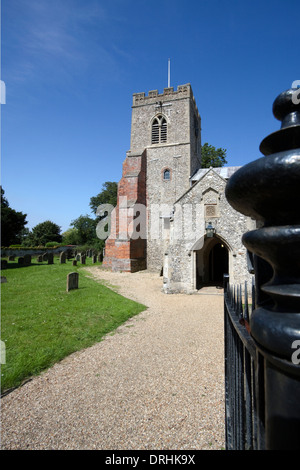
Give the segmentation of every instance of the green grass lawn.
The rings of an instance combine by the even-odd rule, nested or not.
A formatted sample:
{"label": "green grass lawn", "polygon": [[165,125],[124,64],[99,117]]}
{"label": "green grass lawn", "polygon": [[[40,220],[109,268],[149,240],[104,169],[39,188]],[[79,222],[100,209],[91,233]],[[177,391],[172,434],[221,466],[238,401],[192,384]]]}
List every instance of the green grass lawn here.
{"label": "green grass lawn", "polygon": [[[76,267],[72,266],[72,261],[68,261],[64,264],[59,264],[59,260],[55,257],[53,265],[36,263],[34,258],[32,265],[27,267],[18,267],[17,262],[8,262],[8,269],[2,270],[1,275],[7,277],[7,283],[1,283],[1,341],[5,342],[6,363],[1,366],[1,391],[18,386],[26,379],[39,373],[71,353],[90,346],[100,341],[104,335],[112,331],[129,318],[145,310],[145,306],[125,298],[96,281],[90,278],[79,263]],[[79,289],[66,292],[66,286],[67,274],[76,270],[79,274]],[[87,265],[91,265],[91,259],[87,257]]]}

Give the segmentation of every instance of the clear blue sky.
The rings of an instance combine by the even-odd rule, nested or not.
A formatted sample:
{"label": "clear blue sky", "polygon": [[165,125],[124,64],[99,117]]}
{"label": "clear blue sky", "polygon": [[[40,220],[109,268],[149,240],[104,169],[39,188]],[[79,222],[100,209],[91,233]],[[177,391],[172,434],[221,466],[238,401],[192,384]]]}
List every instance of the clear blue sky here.
{"label": "clear blue sky", "polygon": [[106,181],[119,181],[126,152],[130,146],[130,130],[132,94],[167,87],[169,57],[171,61],[171,87],[191,83],[202,120],[202,141],[227,149],[228,166],[243,165],[260,157],[259,144],[265,136],[279,128],[280,124],[272,115],[272,104],[278,94],[291,87],[293,81],[300,80],[299,41],[300,0],[162,0],[154,2],[141,0],[2,0],[2,79],[6,85],[6,104],[1,106],[1,183],[11,207],[26,214],[29,229],[46,220],[52,220],[65,231],[79,215],[91,214],[89,206],[90,198],[98,194]]}

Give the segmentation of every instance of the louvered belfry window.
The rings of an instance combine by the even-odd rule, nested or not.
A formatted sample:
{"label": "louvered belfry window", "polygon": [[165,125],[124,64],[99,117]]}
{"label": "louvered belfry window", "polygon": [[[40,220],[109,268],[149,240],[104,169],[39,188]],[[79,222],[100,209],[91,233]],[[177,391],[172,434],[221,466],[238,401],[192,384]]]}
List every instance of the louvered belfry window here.
{"label": "louvered belfry window", "polygon": [[152,124],[152,144],[157,143],[159,143],[159,122],[157,118],[155,118]]}
{"label": "louvered belfry window", "polygon": [[159,115],[153,120],[152,127],[152,132],[151,143],[154,144],[167,142],[167,124],[166,120],[163,116]]}
{"label": "louvered belfry window", "polygon": [[160,132],[161,130],[161,136],[160,134],[161,140],[160,138],[161,142],[167,142],[167,123],[165,119],[163,118],[162,117]]}

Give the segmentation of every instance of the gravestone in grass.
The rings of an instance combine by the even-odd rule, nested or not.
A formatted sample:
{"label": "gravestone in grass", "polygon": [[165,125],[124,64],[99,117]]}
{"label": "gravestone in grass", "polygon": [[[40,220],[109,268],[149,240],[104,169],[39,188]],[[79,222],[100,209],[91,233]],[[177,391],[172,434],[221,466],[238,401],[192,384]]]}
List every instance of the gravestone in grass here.
{"label": "gravestone in grass", "polygon": [[77,264],[77,260],[73,260],[72,263],[73,266],[76,266]]}
{"label": "gravestone in grass", "polygon": [[31,265],[31,255],[27,254],[25,255],[24,256],[24,265],[27,266]]}
{"label": "gravestone in grass", "polygon": [[84,255],[82,255],[80,260],[81,264],[86,264],[86,256]]}
{"label": "gravestone in grass", "polygon": [[24,257],[19,257],[18,260],[18,265],[20,266],[24,266]]}
{"label": "gravestone in grass", "polygon": [[66,256],[65,252],[61,252],[60,257],[60,264],[62,264],[66,263]]}
{"label": "gravestone in grass", "polygon": [[1,269],[7,269],[8,264],[7,260],[1,259]]}
{"label": "gravestone in grass", "polygon": [[49,253],[47,256],[48,260],[48,265],[53,264],[54,264],[54,257],[53,253]]}
{"label": "gravestone in grass", "polygon": [[44,253],[42,256],[42,261],[47,261],[48,259],[48,253]]}
{"label": "gravestone in grass", "polygon": [[74,289],[78,289],[78,280],[79,276],[77,272],[72,272],[74,273],[69,273],[67,276],[67,292]]}
{"label": "gravestone in grass", "polygon": [[42,255],[38,255],[37,258],[37,262],[39,263],[43,261],[43,259]]}

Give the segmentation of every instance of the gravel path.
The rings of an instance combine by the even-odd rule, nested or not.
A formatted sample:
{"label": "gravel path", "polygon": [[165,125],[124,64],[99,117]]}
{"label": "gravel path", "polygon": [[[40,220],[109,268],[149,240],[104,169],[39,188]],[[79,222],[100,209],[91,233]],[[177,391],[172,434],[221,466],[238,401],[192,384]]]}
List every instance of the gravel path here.
{"label": "gravel path", "polygon": [[114,334],[107,335],[104,340],[90,348],[73,354],[36,378],[1,399],[1,449],[62,449],[151,450],[224,449],[224,382],[223,323],[223,296],[207,294],[201,295],[165,294],[161,292],[162,278],[146,271],[133,274],[114,273],[93,267],[85,269],[93,276],[117,287],[119,293],[147,305],[148,309],[119,327]]}

